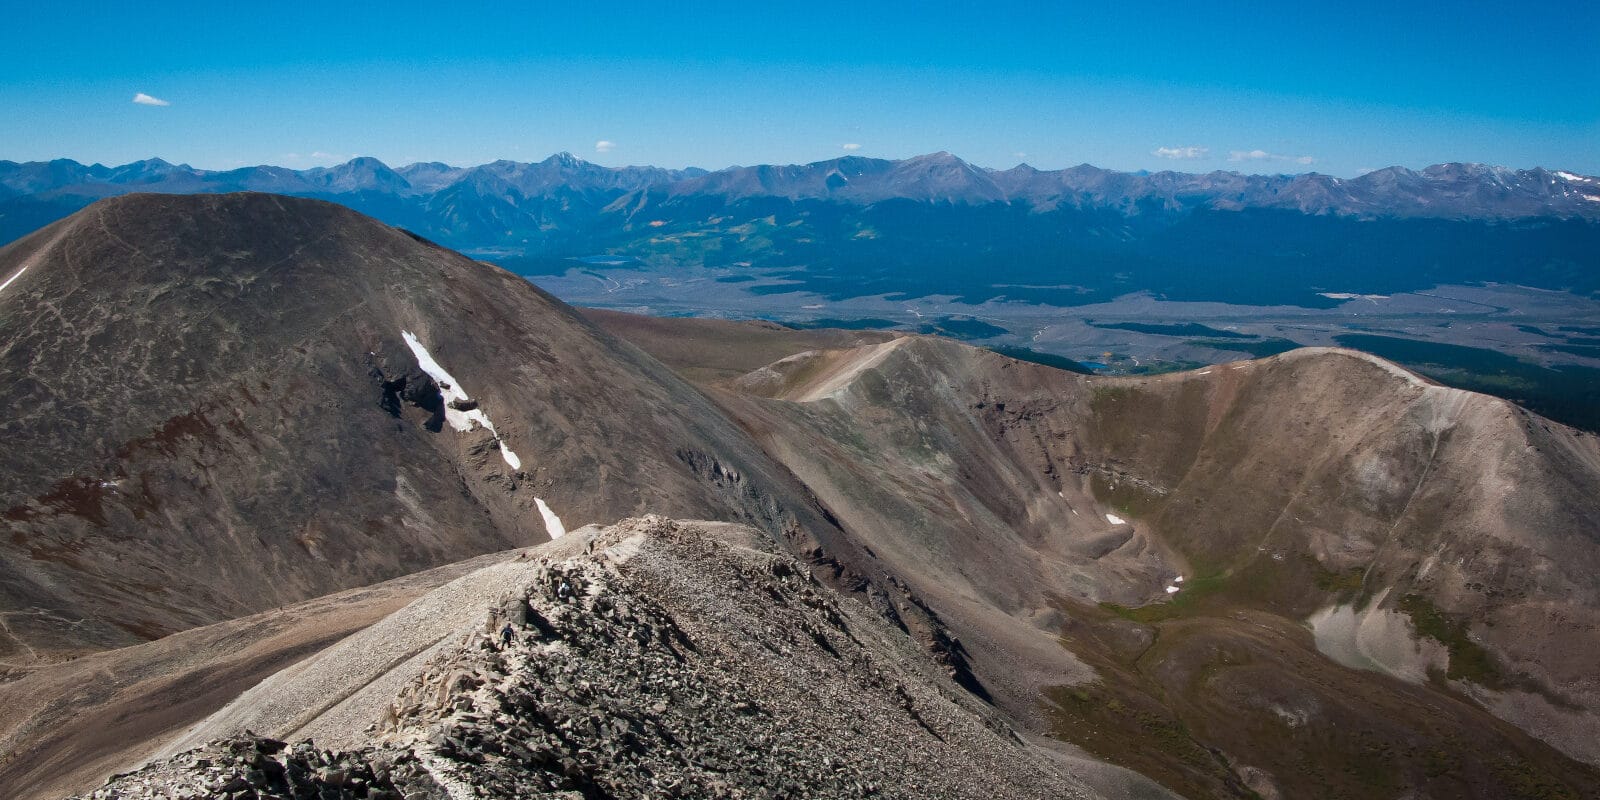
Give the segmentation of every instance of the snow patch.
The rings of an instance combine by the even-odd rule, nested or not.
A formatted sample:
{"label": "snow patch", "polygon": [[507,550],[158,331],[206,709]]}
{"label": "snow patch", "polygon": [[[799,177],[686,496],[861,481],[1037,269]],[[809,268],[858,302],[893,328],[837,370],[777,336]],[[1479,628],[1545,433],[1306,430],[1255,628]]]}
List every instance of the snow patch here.
{"label": "snow patch", "polygon": [[542,498],[535,498],[536,503],[544,522],[548,534],[552,540],[560,538],[566,534],[566,530],[561,520]]}
{"label": "snow patch", "polygon": [[456,432],[468,432],[476,426],[486,429],[494,436],[503,460],[514,470],[520,470],[522,465],[519,457],[508,447],[484,412],[477,407],[465,412],[454,407],[455,400],[467,405],[471,399],[459,383],[431,354],[414,334],[403,330],[402,335],[418,362],[419,367],[431,377],[439,387],[444,400],[446,420]]}
{"label": "snow patch", "polygon": [[1106,513],[1105,516],[1108,522],[1115,525],[1126,524],[1126,520],[1112,513]]}
{"label": "snow patch", "polygon": [[1180,589],[1180,587],[1173,585],[1168,585],[1165,590],[1169,595],[1178,592]]}
{"label": "snow patch", "polygon": [[1586,177],[1563,171],[1557,171],[1555,174],[1565,180],[1571,182],[1596,182],[1595,179]]}
{"label": "snow patch", "polygon": [[1184,580],[1184,576],[1180,575],[1174,578],[1172,582],[1175,584],[1181,584]]}
{"label": "snow patch", "polygon": [[1600,196],[1595,195],[1583,194],[1582,197],[1586,200],[1594,202],[1600,202]]}
{"label": "snow patch", "polygon": [[25,265],[3,283],[0,283],[0,291],[4,291],[9,285],[27,271],[30,265]]}

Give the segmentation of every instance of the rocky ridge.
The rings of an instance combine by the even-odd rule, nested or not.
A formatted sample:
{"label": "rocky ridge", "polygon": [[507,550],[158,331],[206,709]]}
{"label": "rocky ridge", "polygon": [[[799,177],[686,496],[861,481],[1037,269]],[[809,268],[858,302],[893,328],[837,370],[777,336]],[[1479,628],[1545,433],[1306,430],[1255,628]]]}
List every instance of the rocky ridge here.
{"label": "rocky ridge", "polygon": [[401,665],[408,678],[399,692],[365,703],[372,721],[340,752],[265,740],[281,731],[218,730],[218,740],[112,781],[86,797],[451,797],[1091,797],[1099,795],[1067,771],[1060,757],[1022,740],[996,715],[937,672],[906,638],[867,609],[842,599],[748,527],[647,517],[580,531],[533,552],[515,587],[482,602],[483,613],[425,661]]}

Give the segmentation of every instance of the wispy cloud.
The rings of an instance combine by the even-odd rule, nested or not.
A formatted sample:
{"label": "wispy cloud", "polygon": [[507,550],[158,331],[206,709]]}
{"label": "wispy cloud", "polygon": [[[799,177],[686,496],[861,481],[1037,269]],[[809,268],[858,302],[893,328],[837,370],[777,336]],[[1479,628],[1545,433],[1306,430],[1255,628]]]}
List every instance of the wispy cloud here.
{"label": "wispy cloud", "polygon": [[320,166],[341,163],[349,160],[352,156],[344,155],[317,150],[308,154],[297,152],[290,152],[281,155],[283,166],[293,167]]}
{"label": "wispy cloud", "polygon": [[595,151],[599,153],[609,153],[616,149],[616,143],[608,140],[600,140],[595,143]]}
{"label": "wispy cloud", "polygon": [[862,145],[858,143],[846,143],[842,145],[842,149],[849,151],[856,151],[861,149]]}
{"label": "wispy cloud", "polygon": [[1210,152],[1208,147],[1198,146],[1185,146],[1181,147],[1159,147],[1152,151],[1152,155],[1167,159],[1197,159],[1206,157]]}
{"label": "wispy cloud", "polygon": [[150,95],[142,92],[134,94],[132,101],[133,103],[147,106],[152,106],[163,107],[170,106],[170,102]]}
{"label": "wispy cloud", "polygon": [[1229,162],[1258,161],[1267,161],[1290,162],[1302,165],[1311,165],[1317,160],[1313,157],[1308,155],[1295,156],[1271,153],[1267,151],[1258,149],[1247,151],[1230,151]]}

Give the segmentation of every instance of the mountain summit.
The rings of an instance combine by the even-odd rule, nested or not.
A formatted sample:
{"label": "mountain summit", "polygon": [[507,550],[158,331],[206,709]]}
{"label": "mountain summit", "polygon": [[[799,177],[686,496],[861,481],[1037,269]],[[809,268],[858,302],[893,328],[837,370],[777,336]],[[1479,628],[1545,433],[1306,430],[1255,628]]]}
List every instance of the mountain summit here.
{"label": "mountain summit", "polygon": [[[13,662],[119,646],[497,550],[539,542],[590,521],[614,519],[647,507],[687,516],[757,520],[776,534],[789,526],[828,527],[791,484],[696,392],[658,364],[595,328],[521,278],[470,260],[331,203],[259,194],[172,196],[143,194],[108,200],[0,251],[0,366],[6,374],[1,464],[0,604],[46,613],[12,622],[0,650]],[[723,474],[737,473],[766,493],[729,491]],[[79,620],[64,629],[47,620]]]}

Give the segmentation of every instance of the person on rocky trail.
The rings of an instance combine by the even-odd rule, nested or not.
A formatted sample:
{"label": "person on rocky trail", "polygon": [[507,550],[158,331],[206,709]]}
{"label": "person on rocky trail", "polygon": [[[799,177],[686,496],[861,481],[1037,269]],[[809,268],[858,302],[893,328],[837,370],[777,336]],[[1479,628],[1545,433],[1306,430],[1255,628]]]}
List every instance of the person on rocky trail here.
{"label": "person on rocky trail", "polygon": [[507,647],[511,644],[514,634],[513,626],[508,621],[501,630],[502,647]]}

